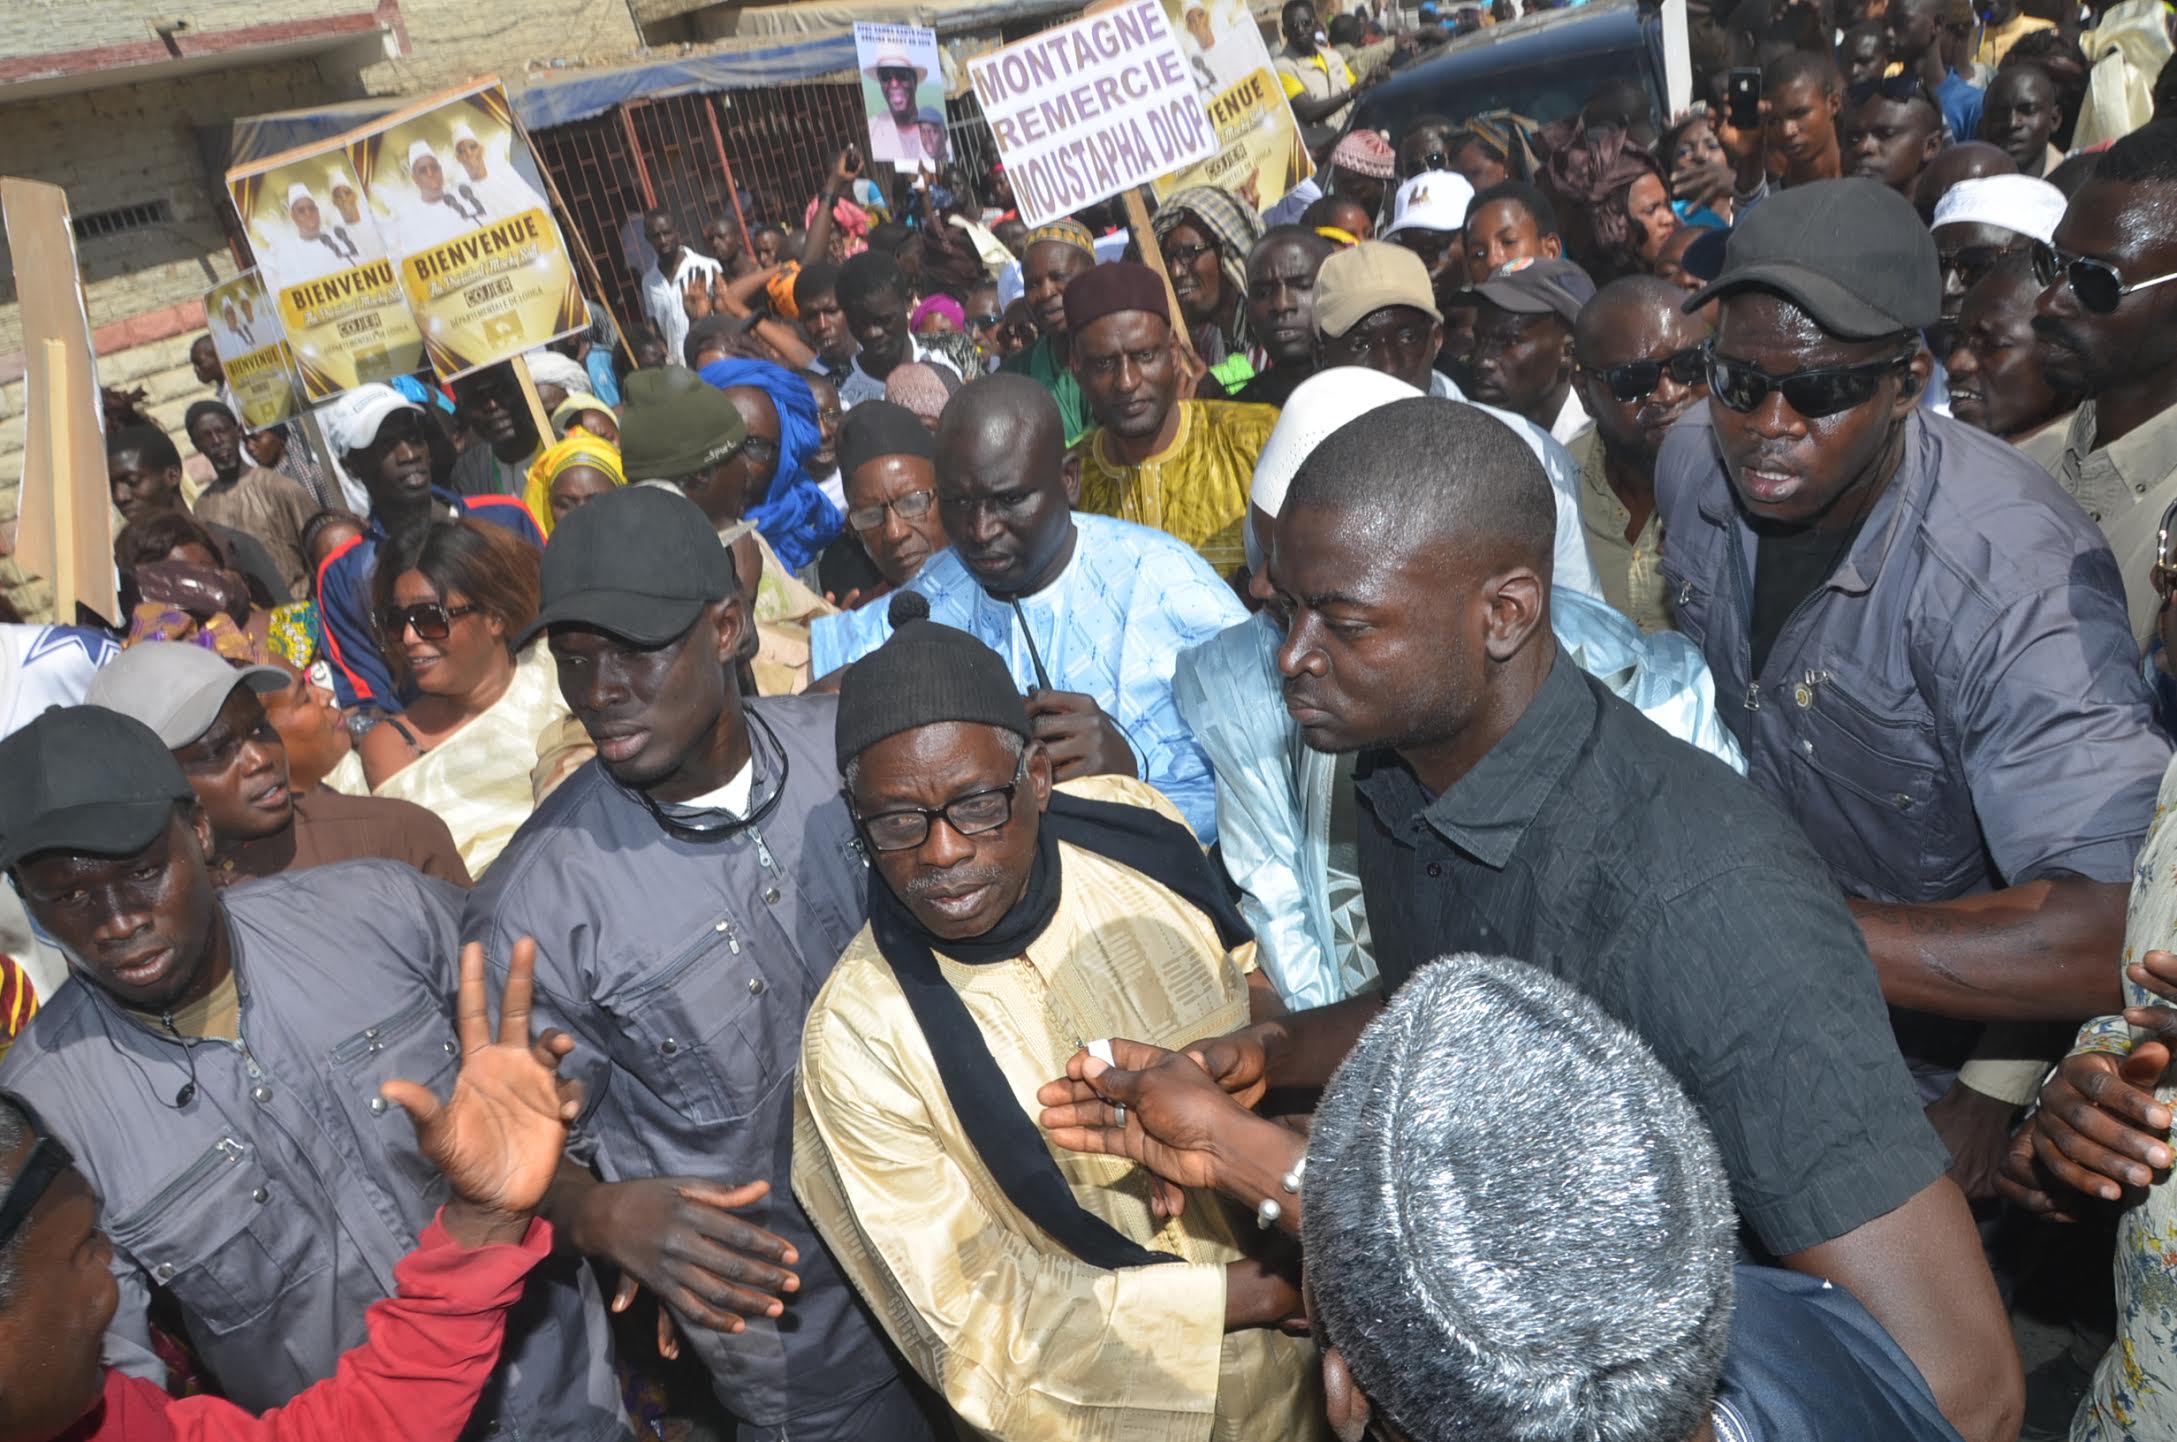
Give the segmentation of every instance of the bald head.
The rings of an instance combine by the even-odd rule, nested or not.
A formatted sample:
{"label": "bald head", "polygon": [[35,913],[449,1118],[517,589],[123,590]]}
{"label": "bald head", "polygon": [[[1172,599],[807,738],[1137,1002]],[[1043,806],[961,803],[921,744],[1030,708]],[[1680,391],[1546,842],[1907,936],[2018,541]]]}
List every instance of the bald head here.
{"label": "bald head", "polygon": [[1454,538],[1463,549],[1485,544],[1493,560],[1518,561],[1547,579],[1555,549],[1556,512],[1549,481],[1532,450],[1514,431],[1476,407],[1425,395],[1380,407],[1342,426],[1313,451],[1294,476],[1283,510],[1322,509],[1337,517],[1341,528],[1365,529],[1401,553]]}
{"label": "bald head", "polygon": [[1034,593],[1054,581],[1070,557],[1073,537],[1071,498],[1063,468],[1063,429],[1056,403],[1044,387],[1024,376],[1002,374],[975,380],[957,393],[944,409],[935,438],[935,463],[942,520],[955,552],[985,590],[1000,597]]}
{"label": "bald head", "polygon": [[1924,222],[1931,223],[1935,209],[1944,193],[1963,180],[2017,173],[2017,164],[1998,146],[1983,141],[1971,141],[1954,145],[1939,153],[1923,170],[1918,180],[1914,198]]}
{"label": "bald head", "polygon": [[1575,330],[1575,347],[1584,362],[1607,344],[1607,337],[1629,322],[1660,321],[1674,315],[1682,316],[1686,291],[1653,275],[1637,274],[1619,278],[1602,287],[1582,309]]}
{"label": "bald head", "polygon": [[723,394],[735,407],[750,435],[766,437],[774,441],[780,437],[780,422],[775,404],[765,390],[756,386],[732,386],[724,389]]}
{"label": "bald head", "polygon": [[935,440],[940,473],[954,465],[979,466],[1001,462],[1031,475],[1056,474],[1063,451],[1063,423],[1055,401],[1046,387],[1022,375],[1000,374],[976,380],[958,392],[942,413]]}

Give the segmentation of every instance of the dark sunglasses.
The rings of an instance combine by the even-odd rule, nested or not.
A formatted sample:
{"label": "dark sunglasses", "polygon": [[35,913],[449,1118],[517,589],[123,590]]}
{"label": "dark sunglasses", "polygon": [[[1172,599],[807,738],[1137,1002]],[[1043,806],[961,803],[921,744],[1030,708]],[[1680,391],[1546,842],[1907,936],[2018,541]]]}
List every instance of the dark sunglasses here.
{"label": "dark sunglasses", "polygon": [[65,1144],[49,1133],[36,1111],[26,1102],[12,1093],[4,1093],[5,1099],[22,1114],[35,1141],[25,1162],[4,1197],[0,1197],[0,1250],[9,1245],[55,1180],[73,1164],[74,1157]]}
{"label": "dark sunglasses", "polygon": [[1886,375],[1910,362],[1910,353],[1854,365],[1806,370],[1778,376],[1744,362],[1726,359],[1710,349],[1706,355],[1710,395],[1735,412],[1751,412],[1773,392],[1780,392],[1795,412],[1809,420],[1826,418],[1865,404],[1873,395]]}
{"label": "dark sunglasses", "polygon": [[2045,242],[2034,241],[2032,253],[2035,278],[2045,287],[2053,284],[2061,277],[2086,312],[2104,315],[2113,313],[2127,296],[2177,279],[2177,270],[2139,282],[2127,284],[2114,266],[2104,261],[2070,255]]}
{"label": "dark sunglasses", "polygon": [[1600,369],[1582,366],[1585,373],[1603,380],[1616,400],[1628,403],[1646,398],[1654,392],[1665,374],[1681,385],[1690,386],[1705,382],[1707,371],[1706,346],[1693,346],[1660,360],[1640,360]]}
{"label": "dark sunglasses", "polygon": [[1924,88],[1916,75],[1904,73],[1898,75],[1862,82],[1849,88],[1847,92],[1847,104],[1854,107],[1878,96],[1889,101],[1900,102],[1927,98]]}
{"label": "dark sunglasses", "polygon": [[770,438],[750,435],[745,438],[738,450],[759,464],[770,464],[777,460],[780,454],[780,446],[778,441]]}
{"label": "dark sunglasses", "polygon": [[1450,158],[1443,150],[1435,150],[1415,158],[1408,173],[1409,177],[1423,173],[1448,171],[1450,167]]}
{"label": "dark sunglasses", "polygon": [[454,621],[480,609],[473,604],[448,607],[438,601],[403,607],[386,607],[377,616],[383,638],[398,641],[411,627],[419,638],[433,641],[444,640],[449,636]]}
{"label": "dark sunglasses", "polygon": [[995,313],[969,315],[967,319],[969,324],[972,328],[989,328],[998,326],[1003,320],[1002,314]]}

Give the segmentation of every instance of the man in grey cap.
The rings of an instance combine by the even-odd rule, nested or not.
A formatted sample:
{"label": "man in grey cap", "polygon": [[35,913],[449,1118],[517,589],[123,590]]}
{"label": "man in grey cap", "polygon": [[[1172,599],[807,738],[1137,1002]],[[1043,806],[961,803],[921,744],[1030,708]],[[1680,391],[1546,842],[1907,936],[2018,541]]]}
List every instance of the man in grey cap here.
{"label": "man in grey cap", "polygon": [[1579,265],[1564,258],[1545,258],[1481,282],[1473,288],[1480,303],[1471,362],[1474,396],[1485,403],[1515,412],[1566,445],[1591,423],[1571,380],[1575,367],[1573,337],[1581,310],[1595,294],[1595,283]]}
{"label": "man in grey cap", "polygon": [[[212,824],[166,744],[144,723],[98,706],[53,708],[0,744],[0,866],[39,926],[59,944],[77,981],[58,990],[0,1062],[0,1086],[30,1102],[67,1141],[102,1201],[120,1300],[105,1339],[105,1358],[123,1372],[164,1382],[166,1365],[153,1351],[146,1312],[157,1290],[177,1306],[189,1341],[227,1398],[254,1412],[281,1405],[325,1376],[366,1336],[366,1308],[395,1294],[395,1271],[449,1194],[404,1111],[379,1095],[385,1080],[408,1078],[445,1097],[459,1052],[453,1016],[462,892],[405,866],[374,860],[313,867],[222,892],[211,876]],[[570,1442],[633,1438],[619,1398],[603,1301],[586,1268],[567,1256],[541,1263],[509,1320],[502,1360],[473,1422],[479,1433]]]}
{"label": "man in grey cap", "polygon": [[1702,646],[1754,782],[1799,822],[1852,904],[1923,1090],[1969,1194],[1987,1195],[2014,1110],[2028,1099],[2046,1058],[2033,1050],[2008,1069],[1981,1064],[1955,1083],[1985,1021],[2070,1021],[2115,1010],[2128,883],[2170,751],[2153,724],[2117,571],[2103,537],[2046,473],[2008,445],[1918,405],[1933,364],[1920,335],[1940,317],[1940,276],[1934,242],[1907,200],[1873,181],[1850,179],[1792,188],[1764,200],[1731,234],[1722,274],[1685,304],[1722,303],[1708,368],[1709,398],[1666,439],[1656,468],[1668,593],[1681,629]]}
{"label": "man in grey cap", "polygon": [[[639,1285],[655,1295],[709,1370],[738,1442],[915,1441],[933,1436],[899,1364],[786,1186],[792,1148],[792,1081],[807,1007],[866,916],[867,866],[848,815],[833,754],[833,696],[742,699],[734,670],[749,624],[730,555],[697,505],[668,487],[616,489],[560,523],[544,553],[536,634],[548,635],[562,694],[599,754],[559,786],[516,833],[470,900],[462,931],[503,972],[517,941],[535,938],[538,1025],[563,1028],[577,1043],[562,1072],[585,1083],[588,1099],[545,1214],[574,1248],[615,1262],[628,1299]],[[691,444],[689,466],[717,467],[716,441]]]}
{"label": "man in grey cap", "polygon": [[290,788],[286,748],[259,696],[289,689],[291,674],[271,665],[235,666],[204,646],[157,640],[133,645],[95,675],[85,700],[145,723],[175,755],[211,828],[210,873],[216,886],[342,861],[375,858],[399,862],[464,889],[471,881],[444,820],[422,807],[399,798],[345,795],[322,787],[300,795]]}

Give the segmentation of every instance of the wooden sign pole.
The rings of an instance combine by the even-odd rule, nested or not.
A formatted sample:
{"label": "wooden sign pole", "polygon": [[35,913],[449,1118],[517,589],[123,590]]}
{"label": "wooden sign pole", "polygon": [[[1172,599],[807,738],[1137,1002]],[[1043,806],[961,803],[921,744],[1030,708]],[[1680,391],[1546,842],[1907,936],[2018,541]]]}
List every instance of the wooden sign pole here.
{"label": "wooden sign pole", "polygon": [[543,405],[542,401],[523,355],[515,355],[510,362],[529,412],[535,424],[540,440],[540,448],[548,448],[556,439],[551,420]]}

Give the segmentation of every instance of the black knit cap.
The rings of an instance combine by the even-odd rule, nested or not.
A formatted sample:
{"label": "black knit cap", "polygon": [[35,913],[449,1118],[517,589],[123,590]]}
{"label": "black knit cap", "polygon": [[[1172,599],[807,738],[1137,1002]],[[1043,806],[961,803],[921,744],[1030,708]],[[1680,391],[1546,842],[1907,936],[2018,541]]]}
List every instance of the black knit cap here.
{"label": "black knit cap", "polygon": [[885,643],[850,666],[841,681],[835,733],[836,760],[842,770],[869,747],[892,736],[929,725],[951,722],[983,723],[1030,739],[1031,729],[1025,705],[1002,658],[982,642],[961,629],[930,621],[928,601],[918,592],[902,591],[893,597],[887,615],[894,632]]}

